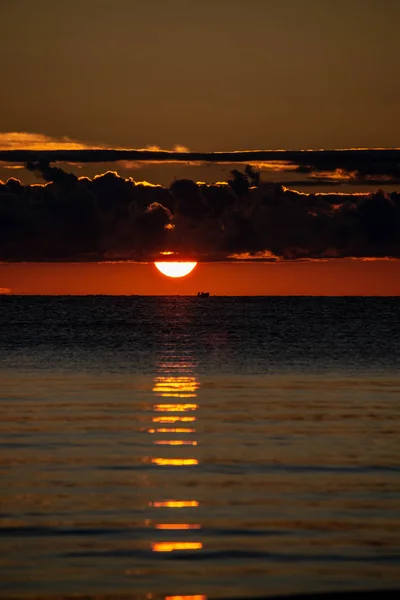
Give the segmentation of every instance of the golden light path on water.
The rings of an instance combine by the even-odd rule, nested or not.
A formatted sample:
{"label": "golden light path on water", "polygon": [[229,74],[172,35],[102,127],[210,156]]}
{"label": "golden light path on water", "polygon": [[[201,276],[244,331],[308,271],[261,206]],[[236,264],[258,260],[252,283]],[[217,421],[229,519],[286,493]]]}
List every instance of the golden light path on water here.
{"label": "golden light path on water", "polygon": [[196,420],[196,418],[194,417],[189,417],[167,416],[163,416],[161,417],[154,417],[153,416],[152,421],[156,423],[174,423],[179,421],[184,422],[192,422]]}
{"label": "golden light path on water", "polygon": [[[191,410],[196,410],[199,406],[196,404],[158,404],[154,406],[154,411],[171,412],[183,412]],[[166,396],[168,394],[162,394],[162,396]],[[173,395],[177,398],[177,393]]]}
{"label": "golden light path on water", "polygon": [[[157,398],[167,398],[172,400],[165,402],[154,402],[153,412],[157,414],[152,416],[153,427],[149,428],[148,432],[152,437],[152,444],[160,450],[164,447],[186,447],[190,448],[198,445],[198,441],[192,437],[197,432],[194,426],[189,427],[179,426],[186,423],[195,424],[196,416],[184,414],[196,412],[199,405],[191,400],[196,398],[199,382],[191,372],[190,366],[187,367],[191,374],[178,376],[166,375],[160,375],[155,378],[152,391]],[[150,544],[153,552],[163,553],[193,551],[201,550],[203,546],[202,542],[183,539],[155,541]],[[198,459],[190,455],[177,457],[163,456],[158,454],[150,458],[153,464],[161,468],[166,467],[191,467],[199,464]],[[199,507],[199,501],[192,499],[168,499],[164,500],[155,500],[149,503],[151,507],[157,509],[165,508],[174,510]],[[201,529],[201,524],[194,522],[183,522],[161,523],[155,518],[154,529],[160,531],[192,531]],[[169,596],[170,599],[186,598],[196,600],[204,600],[206,596],[196,595],[194,596]],[[162,364],[161,369],[168,372],[173,365]],[[174,440],[167,437],[158,437],[159,434],[174,434]],[[158,427],[158,424],[177,425],[169,427]],[[183,434],[183,438],[177,438],[176,434]],[[178,366],[182,369],[182,363]]]}
{"label": "golden light path on water", "polygon": [[198,524],[180,524],[169,523],[167,524],[156,524],[155,527],[156,529],[169,530],[176,530],[195,529],[200,529],[202,525]]}
{"label": "golden light path on water", "polygon": [[202,548],[202,543],[198,542],[158,542],[152,544],[152,549],[156,552],[170,552],[178,550],[198,550]]}
{"label": "golden light path on water", "polygon": [[191,440],[158,440],[154,441],[154,444],[159,445],[172,445],[170,446],[177,445],[175,446],[184,445],[191,445],[195,446],[197,445],[197,441]]}
{"label": "golden light path on water", "polygon": [[193,458],[184,458],[186,459],[178,458],[152,458],[152,463],[162,466],[164,465],[167,466],[167,465],[172,466],[179,466],[196,465],[198,464],[198,460]]}
{"label": "golden light path on water", "polygon": [[177,595],[175,596],[167,596],[166,595],[165,600],[207,600],[207,597],[204,595],[185,595],[181,596]]}
{"label": "golden light path on water", "polygon": [[[156,429],[152,428],[148,429],[148,433],[191,433],[195,432],[195,429],[191,428],[181,428],[177,427],[179,428],[158,428]],[[161,442],[157,442],[155,443],[159,443]]]}
{"label": "golden light path on water", "polygon": [[194,500],[186,501],[166,500],[168,501],[150,502],[150,506],[157,507],[177,508],[192,507],[198,507],[199,503],[198,502]]}

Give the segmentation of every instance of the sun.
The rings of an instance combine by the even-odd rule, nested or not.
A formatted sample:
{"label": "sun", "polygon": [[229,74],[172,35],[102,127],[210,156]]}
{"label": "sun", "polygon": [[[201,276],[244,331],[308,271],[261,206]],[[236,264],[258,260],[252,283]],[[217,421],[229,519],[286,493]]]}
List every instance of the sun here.
{"label": "sun", "polygon": [[163,262],[156,262],[154,263],[156,267],[160,272],[169,277],[178,278],[183,277],[189,274],[196,266],[198,262],[174,262],[167,261]]}

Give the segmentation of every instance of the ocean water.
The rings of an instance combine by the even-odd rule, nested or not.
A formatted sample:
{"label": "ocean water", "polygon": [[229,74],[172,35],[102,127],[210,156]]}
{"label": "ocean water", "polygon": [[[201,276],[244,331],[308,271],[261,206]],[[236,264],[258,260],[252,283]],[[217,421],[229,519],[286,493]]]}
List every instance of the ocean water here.
{"label": "ocean water", "polygon": [[163,598],[186,596],[196,599],[400,588],[400,298],[301,298],[85,297],[4,297],[0,297],[0,590],[2,597],[50,597],[59,596]]}

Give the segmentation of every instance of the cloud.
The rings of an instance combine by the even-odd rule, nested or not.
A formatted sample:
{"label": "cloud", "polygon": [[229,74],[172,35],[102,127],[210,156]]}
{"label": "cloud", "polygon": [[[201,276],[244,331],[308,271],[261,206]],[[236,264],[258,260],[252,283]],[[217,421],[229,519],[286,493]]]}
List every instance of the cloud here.
{"label": "cloud", "polygon": [[52,137],[41,133],[23,132],[0,132],[0,149],[7,151],[20,150],[29,150],[33,151],[50,150],[67,150],[72,151],[88,149],[99,149],[104,146],[89,144],[80,141],[74,140],[66,136],[59,138]]}
{"label": "cloud", "polygon": [[[3,168],[24,168],[20,165],[12,164],[21,153],[24,157],[22,161],[17,160],[18,163],[37,162],[60,162],[81,164],[87,162],[87,154],[78,154],[83,151],[94,150],[98,153],[101,149],[106,153],[120,152],[128,153],[132,150],[122,147],[109,149],[106,144],[95,144],[73,139],[67,136],[57,138],[40,133],[26,132],[0,132],[0,153],[10,157],[10,165],[3,165]],[[181,144],[176,144],[170,149],[164,149],[156,145],[149,145],[145,148],[136,150],[134,152],[144,153],[173,155],[175,153],[182,155],[190,153],[189,149]],[[112,158],[109,162],[117,162],[123,169],[137,169],[142,166],[141,161],[126,159],[119,160]],[[59,152],[63,154],[67,150],[66,161],[57,158]],[[187,164],[200,164],[187,160]],[[48,160],[48,152],[53,158]],[[82,155],[82,162],[78,157]],[[155,162],[149,159],[149,163]],[[106,162],[102,160],[95,162]],[[7,157],[4,162],[8,161]]]}
{"label": "cloud", "polygon": [[154,260],[163,251],[170,251],[175,259],[194,258],[198,260],[256,260],[319,259],[335,257],[400,257],[400,194],[377,191],[371,194],[301,193],[278,184],[261,182],[258,172],[249,166],[243,171],[233,170],[227,183],[209,185],[184,179],[174,181],[169,188],[137,182],[109,171],[93,178],[78,177],[44,161],[28,162],[28,168],[40,175],[47,183],[23,186],[18,179],[11,178],[5,183],[0,182],[0,261],[21,260]]}
{"label": "cloud", "polygon": [[156,146],[151,146],[145,149],[103,148],[90,146],[65,138],[57,145],[57,140],[38,134],[11,133],[0,134],[0,148],[2,148],[1,135],[5,136],[3,142],[3,148],[0,152],[0,160],[8,163],[53,162],[75,163],[100,162],[106,163],[121,162],[125,167],[134,168],[141,163],[183,163],[196,165],[204,163],[225,164],[235,165],[241,163],[276,172],[296,172],[302,175],[308,184],[323,183],[341,183],[345,182],[369,184],[400,183],[400,149],[361,149],[317,150],[269,150],[218,152],[191,152],[185,147],[177,145],[171,150],[162,150]]}
{"label": "cloud", "polygon": [[[106,144],[96,144],[75,139],[65,136],[57,138],[40,133],[28,132],[0,132],[0,153],[11,158],[4,160],[0,159],[0,165],[1,169],[16,170],[23,169],[28,165],[37,163],[48,164],[55,162],[61,162],[65,165],[74,165],[81,168],[87,161],[84,154],[82,163],[75,153],[89,150],[98,152],[102,150],[106,153],[110,152]],[[145,148],[137,150],[140,153],[173,153],[186,154],[191,151],[183,144],[176,144],[170,149],[164,149],[156,145],[149,145]],[[120,160],[113,159],[109,162],[115,162],[116,166],[124,170],[137,170],[143,168],[143,164],[155,164],[152,160],[145,161],[128,159]],[[66,159],[61,161],[46,158],[50,152],[52,157],[67,151]],[[130,152],[127,148],[119,147],[110,150],[113,152]],[[201,163],[187,160],[184,166],[197,166]],[[21,153],[25,158],[21,161],[17,160]]]}

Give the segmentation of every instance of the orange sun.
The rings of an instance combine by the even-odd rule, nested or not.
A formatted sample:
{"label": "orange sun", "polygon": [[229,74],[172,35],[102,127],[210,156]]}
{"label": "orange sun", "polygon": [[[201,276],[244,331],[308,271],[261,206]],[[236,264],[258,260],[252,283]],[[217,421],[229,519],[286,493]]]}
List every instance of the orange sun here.
{"label": "orange sun", "polygon": [[166,276],[176,278],[183,277],[189,274],[196,266],[198,262],[171,262],[156,262],[154,263],[157,269]]}

